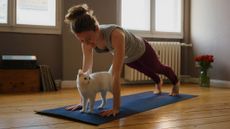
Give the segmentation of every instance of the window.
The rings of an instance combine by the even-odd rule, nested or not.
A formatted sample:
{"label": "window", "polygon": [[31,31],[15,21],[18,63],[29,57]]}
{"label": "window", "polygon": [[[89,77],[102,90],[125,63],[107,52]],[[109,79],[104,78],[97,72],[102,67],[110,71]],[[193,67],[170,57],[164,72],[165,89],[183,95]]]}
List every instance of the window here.
{"label": "window", "polygon": [[7,12],[7,7],[8,5],[7,0],[0,0],[0,23],[6,24],[7,22],[7,17],[8,13]]}
{"label": "window", "polygon": [[60,4],[61,0],[0,0],[0,31],[15,32],[37,33],[58,34],[62,33],[61,32],[61,25],[60,21],[61,15],[61,9]]}
{"label": "window", "polygon": [[119,22],[121,26],[127,29],[132,31],[137,34],[146,37],[171,38],[183,38],[183,0],[120,0],[118,4],[118,7],[120,7],[120,12],[119,14],[120,20]]}
{"label": "window", "polygon": [[[150,30],[150,5],[150,0],[122,0],[122,7],[121,24],[122,26],[129,29],[142,30]],[[132,4],[132,5],[130,4],[131,2]],[[136,15],[133,15],[134,14]]]}

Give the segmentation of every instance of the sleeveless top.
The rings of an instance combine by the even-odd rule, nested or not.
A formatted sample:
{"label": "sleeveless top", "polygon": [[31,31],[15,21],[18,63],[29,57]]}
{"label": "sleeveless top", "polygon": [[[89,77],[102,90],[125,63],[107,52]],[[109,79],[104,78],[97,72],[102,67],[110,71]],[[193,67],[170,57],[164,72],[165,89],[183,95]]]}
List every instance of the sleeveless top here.
{"label": "sleeveless top", "polygon": [[99,26],[105,40],[106,49],[101,49],[97,47],[94,48],[95,51],[99,53],[107,52],[111,52],[113,55],[114,48],[112,46],[111,38],[111,34],[114,29],[118,28],[124,32],[125,36],[125,54],[124,63],[130,63],[136,60],[142,56],[144,54],[145,50],[145,44],[143,39],[134,35],[126,30],[117,25],[111,24],[109,24],[105,25],[101,25]]}

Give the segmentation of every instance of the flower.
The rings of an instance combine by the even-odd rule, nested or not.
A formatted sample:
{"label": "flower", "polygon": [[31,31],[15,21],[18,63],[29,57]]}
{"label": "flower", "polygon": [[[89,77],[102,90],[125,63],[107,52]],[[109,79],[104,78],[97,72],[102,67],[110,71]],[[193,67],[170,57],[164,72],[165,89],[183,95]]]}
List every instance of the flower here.
{"label": "flower", "polygon": [[197,57],[196,55],[195,60],[199,65],[201,69],[202,70],[206,70],[211,67],[211,63],[214,62],[214,58],[213,55],[200,55],[198,56]]}

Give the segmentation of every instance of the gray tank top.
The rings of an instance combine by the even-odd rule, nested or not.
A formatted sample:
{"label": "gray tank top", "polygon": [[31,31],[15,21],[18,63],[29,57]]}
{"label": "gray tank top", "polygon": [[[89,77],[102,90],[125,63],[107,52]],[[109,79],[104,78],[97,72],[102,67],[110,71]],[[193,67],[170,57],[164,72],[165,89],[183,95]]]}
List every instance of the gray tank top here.
{"label": "gray tank top", "polygon": [[100,49],[96,47],[94,50],[99,53],[106,52],[111,52],[113,55],[114,48],[112,47],[111,38],[111,34],[114,29],[118,28],[122,30],[124,32],[125,36],[125,56],[124,63],[130,63],[136,60],[142,56],[144,54],[145,50],[145,44],[143,39],[134,35],[133,34],[129,32],[117,25],[112,24],[108,24],[106,25],[100,25],[100,29],[105,39],[106,44],[106,48],[104,49]]}

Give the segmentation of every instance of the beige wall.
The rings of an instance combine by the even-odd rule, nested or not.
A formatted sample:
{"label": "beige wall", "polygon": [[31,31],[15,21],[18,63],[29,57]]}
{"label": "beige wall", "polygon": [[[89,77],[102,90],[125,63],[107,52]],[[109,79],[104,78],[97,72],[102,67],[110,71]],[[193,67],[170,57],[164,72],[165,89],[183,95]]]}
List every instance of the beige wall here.
{"label": "beige wall", "polygon": [[13,54],[20,55],[18,54],[27,55],[36,55],[38,60],[39,64],[43,64],[51,66],[51,70],[55,79],[61,79],[62,77],[62,40],[61,35],[53,35],[37,34],[17,33],[8,33],[0,32],[0,55],[9,54]]}
{"label": "beige wall", "polygon": [[[185,38],[182,42],[193,43],[193,48],[184,48],[182,58],[182,74],[187,74],[196,77],[198,76],[198,68],[195,68],[193,58],[195,54],[212,54],[216,57],[211,72],[212,79],[225,80],[229,80],[230,69],[227,68],[230,66],[230,61],[227,60],[230,55],[228,49],[230,41],[229,35],[230,31],[230,10],[229,6],[230,2],[229,0],[191,0],[191,7],[186,3],[186,9],[188,13],[185,13],[186,22],[185,23]],[[73,36],[69,30],[68,26],[63,24],[63,35],[49,35],[33,34],[11,33],[0,33],[0,54],[33,54],[37,55],[40,63],[49,65],[54,73],[55,79],[72,80],[76,78],[77,71],[80,67],[81,69],[82,59],[80,44]],[[68,8],[76,4],[83,3],[87,3],[95,12],[100,23],[116,23],[117,21],[116,14],[117,16],[116,0],[63,0],[63,14],[65,14]],[[105,54],[101,55],[95,54],[94,71],[105,70],[109,68],[111,61],[111,54]],[[188,4],[190,0],[185,0]],[[191,17],[189,16],[189,12],[191,13]]]}
{"label": "beige wall", "polygon": [[[191,0],[191,33],[190,37],[193,44],[193,53],[194,55],[201,54],[213,54],[215,59],[214,64],[213,62],[213,67],[210,71],[211,77],[213,79],[221,80],[225,80],[229,81],[230,79],[230,59],[229,61],[230,53],[229,49],[230,43],[230,7],[230,0]],[[197,67],[194,71],[191,67],[192,71],[190,72],[197,76]]]}

